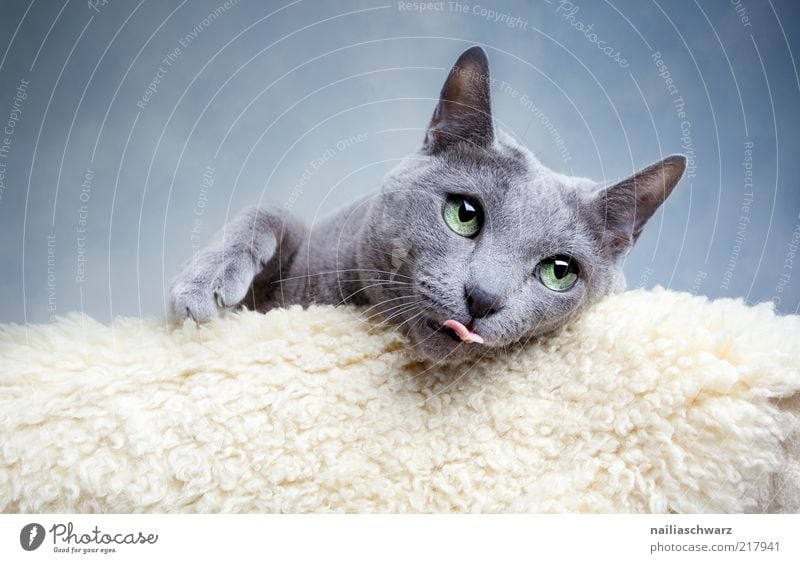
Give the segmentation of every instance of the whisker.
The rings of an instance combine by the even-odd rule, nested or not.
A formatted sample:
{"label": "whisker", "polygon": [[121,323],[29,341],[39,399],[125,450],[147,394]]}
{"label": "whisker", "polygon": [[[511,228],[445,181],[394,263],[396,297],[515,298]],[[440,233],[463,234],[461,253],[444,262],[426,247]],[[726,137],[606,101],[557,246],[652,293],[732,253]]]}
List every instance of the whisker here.
{"label": "whisker", "polygon": [[422,326],[422,324],[426,321],[426,317],[420,317],[409,327],[409,331],[413,330],[415,328]]}
{"label": "whisker", "polygon": [[403,295],[384,300],[376,304],[372,305],[363,311],[363,313],[367,313],[369,311],[386,303],[402,299],[405,299],[413,297],[418,297],[412,293],[407,295]]}
{"label": "whisker", "polygon": [[[386,325],[393,319],[408,312],[413,310],[422,301],[418,301],[413,303],[408,304],[404,304],[390,308],[387,311],[398,308],[404,308],[399,311],[397,311],[388,317],[382,320],[378,325]],[[381,314],[382,313],[374,314],[370,319]]]}
{"label": "whisker", "polygon": [[385,283],[375,283],[363,287],[352,293],[347,296],[337,303],[336,302],[335,306],[341,305],[353,297],[357,294],[370,288],[379,286],[386,285]]}
{"label": "whisker", "polygon": [[[345,269],[341,270],[335,270],[322,272],[312,273],[273,280],[272,283],[280,283],[280,282],[316,276],[327,275],[349,272],[368,272],[384,274],[397,277],[397,276],[405,278],[413,281],[413,278],[397,273],[376,269]],[[391,279],[386,281],[392,281]]]}
{"label": "whisker", "polygon": [[[334,282],[382,282],[386,284],[407,285],[411,286],[416,284],[404,281],[389,280],[385,278],[370,278],[366,279],[362,278],[336,278]],[[276,283],[289,280],[302,279],[306,278],[306,276],[299,276],[297,277],[280,279],[269,283]]]}
{"label": "whisker", "polygon": [[404,325],[410,321],[421,316],[422,315],[426,312],[426,308],[422,308],[419,312],[407,319],[401,323],[394,329],[393,328],[392,334],[396,332]]}

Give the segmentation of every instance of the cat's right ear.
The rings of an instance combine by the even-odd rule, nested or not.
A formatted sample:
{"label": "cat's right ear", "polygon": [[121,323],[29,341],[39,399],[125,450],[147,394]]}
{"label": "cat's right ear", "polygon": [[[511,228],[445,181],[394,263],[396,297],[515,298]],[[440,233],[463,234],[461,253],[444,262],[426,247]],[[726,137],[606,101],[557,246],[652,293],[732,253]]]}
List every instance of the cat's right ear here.
{"label": "cat's right ear", "polygon": [[491,113],[489,68],[487,56],[481,47],[475,46],[462,53],[451,70],[442,88],[439,102],[435,110],[428,129],[423,147],[423,151],[429,154],[435,154],[458,142],[464,142],[480,147],[488,147],[494,139],[493,119]]}
{"label": "cat's right ear", "polygon": [[686,156],[676,154],[668,157],[597,193],[592,207],[597,223],[596,233],[600,236],[602,248],[613,256],[619,256],[628,252],[638,238],[645,224],[671,193],[677,184],[686,168]]}

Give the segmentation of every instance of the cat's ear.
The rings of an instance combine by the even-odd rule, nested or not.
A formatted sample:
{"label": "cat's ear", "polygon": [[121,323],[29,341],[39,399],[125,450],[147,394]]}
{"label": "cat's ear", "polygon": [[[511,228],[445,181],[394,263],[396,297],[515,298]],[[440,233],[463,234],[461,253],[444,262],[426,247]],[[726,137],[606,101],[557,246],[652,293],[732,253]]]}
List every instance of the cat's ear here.
{"label": "cat's ear", "polygon": [[594,197],[593,210],[599,224],[596,228],[601,239],[601,245],[612,257],[626,253],[638,238],[645,224],[675,188],[686,167],[686,158],[681,155],[672,155],[601,191]]}
{"label": "cat's ear", "polygon": [[458,142],[465,142],[482,147],[488,147],[492,142],[494,137],[493,122],[491,113],[489,68],[487,56],[481,47],[475,46],[462,53],[451,70],[442,88],[439,102],[435,110],[428,129],[423,147],[424,152],[435,154]]}

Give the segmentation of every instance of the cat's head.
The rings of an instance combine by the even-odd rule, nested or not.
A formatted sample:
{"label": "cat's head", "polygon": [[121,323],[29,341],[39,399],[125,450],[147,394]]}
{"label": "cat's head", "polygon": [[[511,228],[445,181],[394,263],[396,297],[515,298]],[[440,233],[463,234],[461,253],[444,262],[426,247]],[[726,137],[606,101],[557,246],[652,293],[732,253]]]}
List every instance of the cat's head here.
{"label": "cat's head", "polygon": [[673,155],[619,182],[604,185],[584,178],[569,177],[547,169],[527,150],[494,125],[491,110],[488,60],[482,48],[474,47],[464,52],[448,75],[420,152],[410,157],[388,175],[369,222],[360,253],[374,269],[392,272],[392,283],[376,283],[368,289],[374,308],[409,337],[421,356],[434,360],[449,361],[478,357],[490,347],[501,347],[559,329],[573,316],[607,294],[624,289],[622,263],[649,218],[672,191],[685,169],[685,157]]}

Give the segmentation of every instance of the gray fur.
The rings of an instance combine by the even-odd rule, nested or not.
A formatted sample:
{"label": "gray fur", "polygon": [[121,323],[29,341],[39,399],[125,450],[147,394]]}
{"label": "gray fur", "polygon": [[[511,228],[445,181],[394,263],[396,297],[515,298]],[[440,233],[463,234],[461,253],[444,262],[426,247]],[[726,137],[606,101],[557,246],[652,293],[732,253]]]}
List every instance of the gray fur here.
{"label": "gray fur", "polygon": [[[612,186],[559,174],[544,167],[530,152],[492,124],[487,59],[477,46],[463,53],[449,75],[420,152],[409,157],[388,174],[379,193],[356,202],[309,230],[284,211],[250,209],[243,212],[185,266],[170,288],[173,315],[203,321],[242,305],[261,311],[293,304],[353,304],[367,306],[366,317],[392,325],[407,335],[421,357],[439,361],[475,358],[488,351],[557,330],[575,315],[605,295],[624,289],[622,262],[646,222],[674,188],[685,168],[685,158],[676,154]],[[481,203],[486,218],[477,238],[462,238],[447,227],[441,213],[448,194],[466,195]],[[538,261],[556,255],[570,255],[580,266],[579,280],[571,290],[554,293],[533,276]],[[449,318],[471,326],[485,339],[486,345],[464,344],[435,329]],[[467,302],[470,295],[493,296],[492,314],[473,319]]]}

